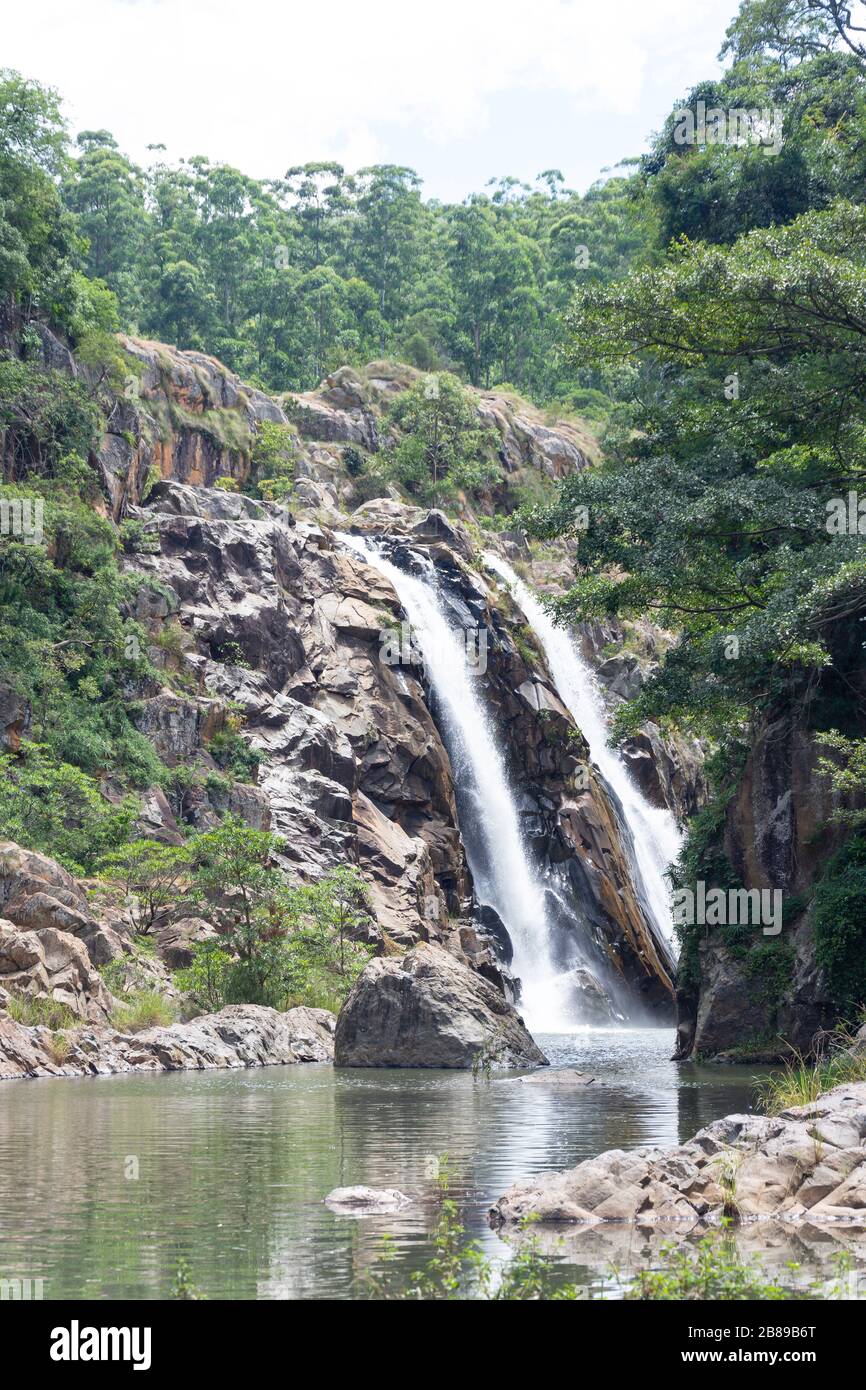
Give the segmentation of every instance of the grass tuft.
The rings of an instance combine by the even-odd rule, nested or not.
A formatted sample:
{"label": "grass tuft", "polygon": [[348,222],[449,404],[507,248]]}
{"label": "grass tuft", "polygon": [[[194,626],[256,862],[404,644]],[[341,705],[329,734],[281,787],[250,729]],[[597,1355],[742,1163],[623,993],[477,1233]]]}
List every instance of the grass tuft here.
{"label": "grass tuft", "polygon": [[54,1030],[80,1026],[81,1020],[68,1006],[52,998],[17,995],[10,995],[6,1008],[7,1015],[16,1022],[24,1026],[33,1027],[42,1025]]}
{"label": "grass tuft", "polygon": [[175,1010],[167,999],[156,991],[142,990],[129,998],[112,1016],[112,1025],[119,1031],[125,1033],[135,1033],[151,1027],[168,1027],[176,1021]]}
{"label": "grass tuft", "polygon": [[809,1059],[796,1052],[783,1069],[757,1081],[758,1103],[766,1114],[777,1115],[786,1109],[813,1104],[826,1092],[841,1084],[866,1081],[866,1052],[855,1053],[851,1050],[854,1039],[850,1034],[842,1032],[831,1035],[825,1055]]}

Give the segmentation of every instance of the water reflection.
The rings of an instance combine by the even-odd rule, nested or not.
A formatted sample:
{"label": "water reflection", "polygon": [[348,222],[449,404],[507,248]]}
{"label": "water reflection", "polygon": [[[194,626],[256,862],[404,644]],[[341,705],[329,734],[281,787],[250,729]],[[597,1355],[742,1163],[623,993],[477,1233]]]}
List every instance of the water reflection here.
{"label": "water reflection", "polygon": [[[595,1076],[593,1085],[577,1089],[526,1083],[512,1076],[485,1082],[454,1072],[338,1071],[322,1066],[275,1068],[240,1073],[6,1083],[0,1094],[0,1276],[44,1277],[47,1298],[166,1297],[179,1255],[188,1258],[195,1282],[211,1297],[356,1297],[380,1255],[383,1236],[392,1235],[397,1267],[405,1273],[424,1264],[436,1208],[432,1156],[448,1152],[453,1189],[469,1233],[497,1258],[509,1249],[486,1225],[486,1210],[511,1182],[542,1170],[569,1166],[606,1148],[674,1144],[721,1114],[749,1107],[752,1093],[751,1070],[672,1065],[670,1031],[621,1030],[540,1039],[555,1066],[576,1067]],[[654,1255],[659,1241],[642,1233],[607,1227],[600,1231],[571,1232],[562,1251],[568,1263],[590,1271]],[[334,1186],[362,1183],[403,1188],[416,1202],[400,1213],[357,1219],[332,1214],[321,1201]],[[797,1237],[814,1263],[828,1246],[825,1236]],[[779,1246],[783,1235],[764,1227],[753,1240]],[[129,1178],[130,1158],[137,1160],[138,1178]]]}

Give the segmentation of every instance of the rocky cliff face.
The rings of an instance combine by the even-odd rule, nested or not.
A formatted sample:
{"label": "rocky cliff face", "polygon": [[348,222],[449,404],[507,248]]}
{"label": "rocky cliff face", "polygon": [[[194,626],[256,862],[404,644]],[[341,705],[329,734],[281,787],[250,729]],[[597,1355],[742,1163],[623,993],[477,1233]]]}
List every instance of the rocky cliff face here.
{"label": "rocky cliff face", "polygon": [[[346,476],[338,452],[345,443],[377,446],[377,404],[404,384],[383,366],[368,368],[363,382],[347,371],[328,379],[319,393],[282,402],[288,410],[221,378],[214,362],[194,354],[170,354],[171,369],[154,345],[133,345],[145,362],[138,406],[164,421],[181,420],[154,453],[163,476],[141,509],[126,509],[146,526],[149,550],[129,558],[130,568],[159,583],[174,597],[163,606],[143,586],[137,614],[153,631],[152,658],[165,667],[168,687],[145,694],[137,720],[169,764],[199,765],[202,776],[180,805],[164,807],[152,796],[153,834],[177,834],[173,818],[204,826],[220,809],[207,785],[209,739],[224,725],[229,707],[243,711],[244,735],[263,758],[256,787],[234,784],[229,807],[285,836],[288,857],[302,877],[347,860],[358,863],[371,885],[375,919],[370,936],[387,952],[423,939],[437,941],[495,980],[501,971],[473,904],[451,767],[431,711],[421,671],[387,665],[379,658],[382,634],[403,617],[391,586],[293,503],[294,512],[205,486],[217,477],[244,477],[245,457],[196,440],[216,438],[211,416],[241,409],[247,420],[291,417],[301,436],[301,497],[329,509],[346,505]],[[671,997],[671,963],[649,933],[633,893],[614,814],[592,773],[586,790],[575,791],[573,773],[587,755],[539,655],[518,645],[518,619],[478,576],[468,533],[420,510],[382,498],[359,507],[348,524],[432,556],[458,608],[487,627],[492,639],[488,686],[534,847],[541,858],[561,868],[595,946],[601,974],[624,983],[652,1008],[667,1007]],[[478,406],[494,425],[510,469],[538,468],[551,478],[587,462],[575,436],[557,434],[488,392]],[[143,465],[135,454],[128,477],[140,477]]]}
{"label": "rocky cliff face", "polygon": [[[105,432],[94,458],[111,516],[139,522],[141,538],[123,564],[142,581],[130,613],[145,627],[156,677],[127,691],[135,722],[166,764],[183,771],[169,794],[154,786],[145,793],[139,832],[177,844],[185,827],[209,828],[226,810],[284,837],[286,865],[304,879],[344,862],[359,864],[373,892],[368,938],[382,954],[394,954],[419,941],[432,941],[501,988],[508,946],[497,924],[477,911],[462,838],[453,773],[420,670],[381,661],[382,634],[404,617],[391,585],[340,544],[327,522],[353,526],[432,559],[456,609],[485,624],[492,638],[486,694],[496,714],[531,842],[539,858],[558,872],[596,953],[599,975],[640,997],[648,1009],[666,1011],[672,1000],[671,962],[649,931],[634,896],[615,816],[591,768],[582,789],[574,782],[587,750],[558,696],[540,653],[520,640],[518,614],[479,576],[470,534],[441,517],[383,498],[345,514],[355,500],[342,453],[348,445],[377,449],[384,402],[407,383],[385,364],[334,374],[316,394],[273,400],[239,382],[213,358],[132,339],[122,340],[131,368],[127,392],[106,404]],[[572,427],[551,429],[536,413],[494,393],[481,393],[478,411],[497,433],[506,475],[535,471],[551,480],[588,463],[587,442]],[[297,433],[297,491],[291,509],[213,486],[219,480],[246,480],[257,425],[264,420],[292,424]],[[227,735],[248,744],[259,766],[229,779],[215,750]],[[27,719],[9,695],[3,706],[6,745],[12,747]],[[78,372],[75,361],[52,339],[55,365]]]}
{"label": "rocky cliff face", "polygon": [[[208,740],[224,726],[229,707],[244,712],[244,735],[262,757],[257,786],[235,784],[228,796],[230,807],[285,837],[287,858],[303,877],[345,861],[358,862],[371,884],[376,924],[370,931],[384,950],[433,938],[496,978],[493,954],[473,923],[470,876],[461,837],[451,765],[429,705],[421,671],[381,660],[382,637],[403,615],[389,582],[319,527],[291,518],[281,507],[167,481],[156,488],[146,507],[130,512],[145,524],[151,551],[129,558],[130,569],[162,584],[173,598],[155,606],[143,587],[137,612],[153,633],[152,657],[165,666],[168,686],[144,694],[136,718],[167,763],[199,769],[200,780],[151,829],[166,839],[179,834],[178,819],[204,827],[219,810],[208,788]],[[469,565],[471,547],[466,535],[416,509],[371,503],[361,509],[354,523],[375,534],[390,533],[399,552],[431,555],[455,603],[472,623],[483,621],[491,637],[487,686],[522,800],[525,823],[539,857],[564,869],[578,912],[596,939],[599,964],[655,1006],[670,998],[670,965],[648,932],[633,893],[614,815],[590,768],[587,790],[576,790],[574,772],[587,760],[585,748],[538,655],[522,654],[515,641],[517,617],[497,606],[496,597]],[[176,633],[176,656],[165,658],[168,630]],[[157,794],[149,802],[159,818]]]}
{"label": "rocky cliff face", "polygon": [[845,837],[829,823],[835,805],[826,777],[820,776],[817,767],[820,751],[797,708],[765,721],[757,732],[735,790],[727,804],[716,844],[736,881],[748,888],[781,892],[784,912],[781,934],[769,941],[758,924],[748,929],[748,940],[735,939],[723,928],[704,929],[697,944],[697,954],[678,991],[678,1056],[696,1053],[712,1055],[739,1050],[761,1055],[790,1055],[790,1048],[809,1053],[819,1032],[835,1025],[837,1012],[816,961],[809,896],[819,870]]}
{"label": "rocky cliff face", "polygon": [[[128,365],[126,385],[107,413],[105,433],[94,459],[113,515],[118,519],[127,505],[139,502],[148,479],[154,476],[208,488],[221,478],[243,481],[248,475],[256,428],[263,420],[291,426],[296,434],[296,503],[335,523],[363,500],[344,462],[349,446],[375,456],[389,430],[383,414],[396,395],[424,375],[413,368],[375,362],[362,370],[343,368],[326,378],[317,391],[271,397],[241,381],[214,357],[124,335],[120,339]],[[591,437],[569,421],[546,424],[539,412],[524,402],[495,392],[476,392],[479,424],[488,428],[496,444],[504,482],[491,485],[481,510],[502,506],[511,488],[534,476],[553,481],[589,465],[598,449]],[[90,376],[60,342],[44,329],[45,363],[78,375]]]}

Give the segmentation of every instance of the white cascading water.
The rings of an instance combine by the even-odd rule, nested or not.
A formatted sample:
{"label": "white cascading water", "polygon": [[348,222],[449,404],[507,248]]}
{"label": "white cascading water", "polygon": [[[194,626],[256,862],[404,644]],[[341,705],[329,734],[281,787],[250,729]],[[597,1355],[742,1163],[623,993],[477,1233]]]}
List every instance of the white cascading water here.
{"label": "white cascading water", "polygon": [[504,580],[542,644],[559,694],[587,741],[592,759],[618,800],[633,841],[638,895],[642,897],[657,930],[672,945],[671,891],[664,874],[681,849],[681,835],[670,812],[650,805],[636,786],[619,754],[608,745],[609,731],[603,697],[595,674],[583,659],[567,630],[554,622],[544,606],[506,561],[491,552],[484,555],[484,563]]}
{"label": "white cascading water", "polygon": [[514,952],[513,967],[522,984],[521,1010],[529,1027],[544,1032],[566,1031],[576,1023],[568,1004],[567,977],[552,963],[551,934],[545,903],[544,886],[532,864],[521,830],[520,818],[493,728],[463,643],[450,624],[440,598],[433,565],[428,560],[429,574],[419,577],[398,569],[366,538],[342,534],[339,539],[390,581],[399,597],[424,660],[425,670],[436,697],[455,776],[476,812],[472,829],[484,841],[484,853],[470,864],[479,901],[493,907],[509,930]]}

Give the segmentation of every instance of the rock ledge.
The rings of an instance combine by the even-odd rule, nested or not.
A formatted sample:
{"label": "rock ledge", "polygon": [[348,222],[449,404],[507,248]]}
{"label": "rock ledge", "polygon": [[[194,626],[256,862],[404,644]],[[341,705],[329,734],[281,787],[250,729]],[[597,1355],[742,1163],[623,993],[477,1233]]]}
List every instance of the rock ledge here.
{"label": "rock ledge", "polygon": [[690,1141],[674,1149],[611,1150],[562,1173],[545,1174],[511,1187],[488,1212],[493,1227],[512,1226],[530,1217],[542,1223],[624,1222],[645,1225],[674,1222],[717,1222],[723,1214],[722,1172],[733,1173],[736,1203],[741,1221],[775,1219],[784,1222],[866,1222],[866,1082],[839,1085],[812,1104],[786,1110],[777,1116],[729,1115],[700,1130]]}
{"label": "rock ledge", "polygon": [[299,1006],[284,1013],[258,1005],[233,1005],[186,1023],[147,1029],[133,1035],[98,1027],[70,1030],[60,1036],[68,1040],[70,1050],[64,1057],[56,1048],[56,1035],[44,1026],[26,1027],[0,1014],[0,1079],[91,1076],[137,1071],[156,1072],[179,1070],[239,1069],[256,1066],[333,1061],[334,1016],[325,1010]]}

